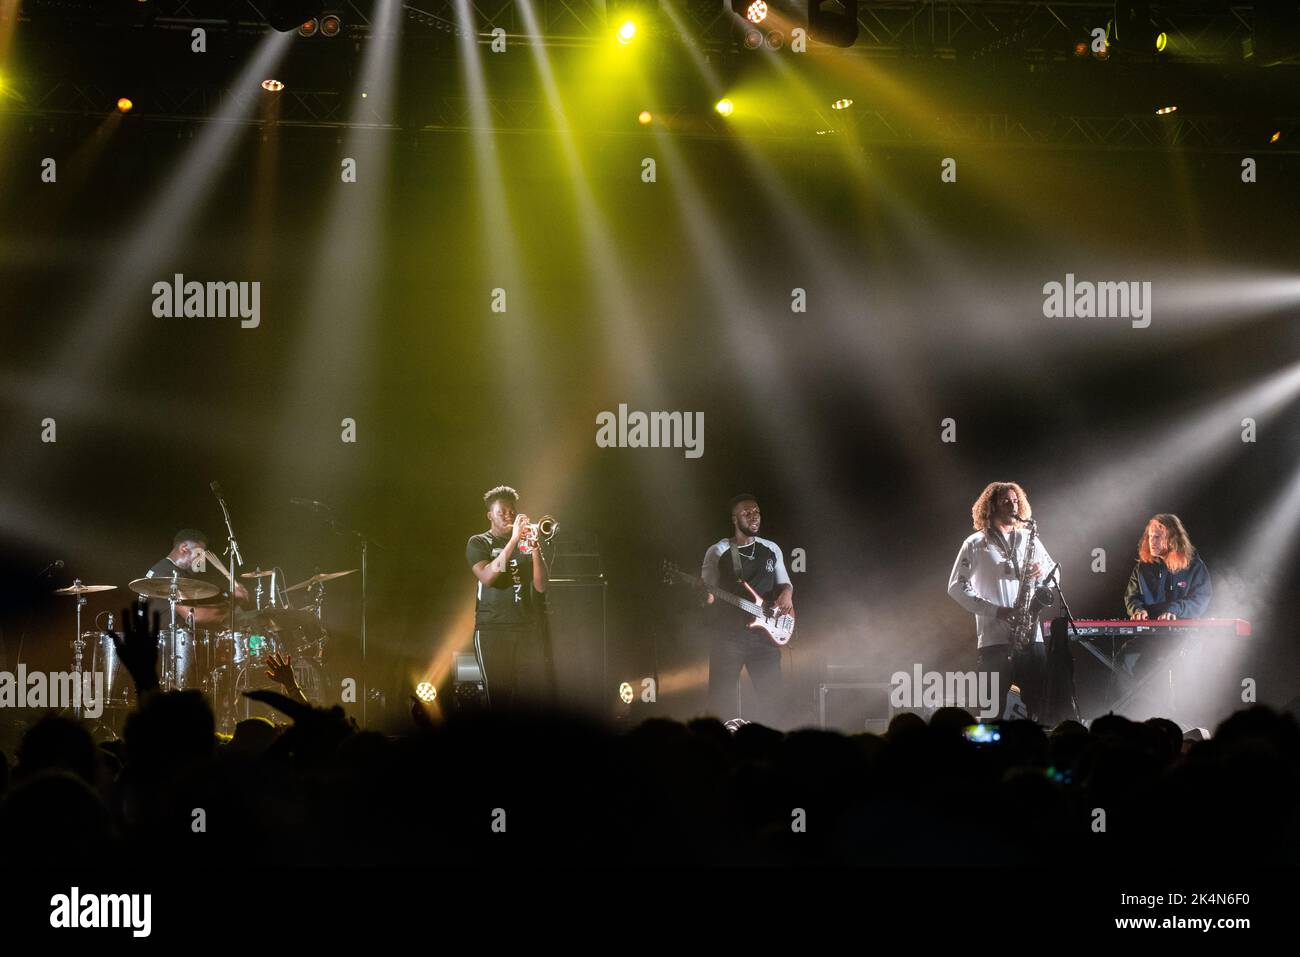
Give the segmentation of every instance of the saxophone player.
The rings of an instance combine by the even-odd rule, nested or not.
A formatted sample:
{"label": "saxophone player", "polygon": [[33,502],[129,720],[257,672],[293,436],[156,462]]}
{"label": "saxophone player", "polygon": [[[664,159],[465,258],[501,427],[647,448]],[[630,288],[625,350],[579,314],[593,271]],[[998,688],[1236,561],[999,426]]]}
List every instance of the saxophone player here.
{"label": "saxophone player", "polygon": [[1023,578],[1036,585],[1055,564],[1040,539],[1035,541],[1033,555],[1029,556],[1031,505],[1023,488],[1014,482],[990,482],[971,507],[974,532],[962,544],[949,577],[948,595],[976,618],[977,669],[997,676],[995,688],[1000,714],[1004,697],[1014,680],[1031,711],[1040,696],[1045,658],[1042,636],[1035,628],[1032,643],[1017,655],[1012,647],[1012,617]]}

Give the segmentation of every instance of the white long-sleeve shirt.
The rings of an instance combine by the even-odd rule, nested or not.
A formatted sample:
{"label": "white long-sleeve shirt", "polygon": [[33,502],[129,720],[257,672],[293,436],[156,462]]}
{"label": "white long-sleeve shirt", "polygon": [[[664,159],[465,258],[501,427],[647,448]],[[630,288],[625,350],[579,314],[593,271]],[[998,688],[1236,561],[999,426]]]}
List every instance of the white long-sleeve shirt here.
{"label": "white long-sleeve shirt", "polygon": [[[978,648],[1010,643],[1010,623],[996,618],[998,608],[1014,606],[1019,590],[1019,580],[1008,556],[996,542],[981,531],[970,535],[961,546],[950,575],[947,593],[963,608],[975,615]],[[1028,541],[1028,530],[1022,528],[1012,531],[1011,542],[1018,566],[1023,570]],[[1041,568],[1040,578],[1048,575],[1055,564],[1039,537],[1035,546],[1035,561]],[[1036,630],[1035,640],[1042,641],[1041,631]],[[1042,615],[1051,618],[1050,607]]]}

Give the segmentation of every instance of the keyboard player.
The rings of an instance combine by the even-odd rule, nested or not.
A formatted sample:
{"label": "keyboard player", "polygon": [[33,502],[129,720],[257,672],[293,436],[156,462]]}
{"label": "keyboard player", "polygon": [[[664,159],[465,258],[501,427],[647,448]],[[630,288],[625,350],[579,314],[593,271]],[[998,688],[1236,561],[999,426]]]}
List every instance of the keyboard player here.
{"label": "keyboard player", "polygon": [[[1181,520],[1175,514],[1161,513],[1149,519],[1139,543],[1139,559],[1131,574],[1124,597],[1125,610],[1131,620],[1175,620],[1204,617],[1212,597],[1212,586],[1208,569],[1193,545]],[[1126,644],[1123,655],[1125,669],[1134,674],[1147,669],[1157,658],[1159,639],[1135,638]]]}

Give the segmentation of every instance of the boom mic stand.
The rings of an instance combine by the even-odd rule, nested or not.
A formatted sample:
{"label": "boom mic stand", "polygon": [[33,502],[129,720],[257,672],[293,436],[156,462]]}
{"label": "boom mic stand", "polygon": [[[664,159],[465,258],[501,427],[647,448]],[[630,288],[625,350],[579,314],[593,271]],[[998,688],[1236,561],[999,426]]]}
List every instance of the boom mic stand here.
{"label": "boom mic stand", "polygon": [[242,566],[242,559],[234,533],[229,511],[223,497],[219,483],[215,480],[210,483],[210,488],[214,493],[221,508],[228,535],[229,563],[228,569],[229,585],[229,604],[230,630],[232,634],[236,632],[236,573]]}
{"label": "boom mic stand", "polygon": [[333,508],[324,503],[305,499],[290,499],[291,503],[307,508],[321,516],[325,525],[337,535],[354,539],[359,544],[361,555],[361,635],[362,674],[361,725],[365,728],[367,717],[367,705],[369,695],[367,661],[367,605],[368,583],[368,552],[371,546],[383,550],[382,545],[360,531],[343,527],[336,519]]}
{"label": "boom mic stand", "polygon": [[[1063,647],[1053,647],[1055,653],[1069,663],[1068,670],[1063,668],[1065,689],[1068,693],[1071,714],[1076,721],[1080,720],[1074,683],[1073,662],[1069,654],[1068,633],[1067,629],[1074,631],[1075,641],[1079,640],[1075,619],[1071,611],[1058,578],[1060,566],[1058,562],[1053,568],[1040,587],[1054,585],[1056,594],[1063,610],[1066,628],[1061,630],[1059,637],[1066,640]],[[1053,629],[1053,640],[1059,636],[1054,624]]]}

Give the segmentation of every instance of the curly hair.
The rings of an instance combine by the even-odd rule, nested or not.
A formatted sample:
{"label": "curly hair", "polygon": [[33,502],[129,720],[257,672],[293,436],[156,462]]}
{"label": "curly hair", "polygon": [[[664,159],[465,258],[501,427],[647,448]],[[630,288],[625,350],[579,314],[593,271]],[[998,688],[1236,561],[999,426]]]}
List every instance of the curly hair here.
{"label": "curly hair", "polygon": [[[1145,526],[1138,548],[1139,560],[1144,563],[1152,563],[1162,559],[1170,571],[1176,572],[1187,568],[1196,551],[1184,526],[1178,516],[1170,513],[1161,513],[1152,517]],[[1168,543],[1167,550],[1163,558],[1159,559],[1150,552],[1148,534],[1153,524],[1161,525],[1166,531]]]}
{"label": "curly hair", "polygon": [[998,496],[1005,490],[1010,489],[1016,492],[1020,505],[1020,519],[1028,519],[1032,517],[1032,509],[1028,497],[1023,488],[1014,482],[991,482],[983,491],[972,506],[971,514],[974,530],[981,531],[988,529],[992,524],[997,507],[996,502]]}
{"label": "curly hair", "polygon": [[508,501],[514,504],[518,504],[519,496],[518,492],[512,487],[501,485],[488,490],[483,497],[484,504],[490,509],[495,501],[502,500]]}

